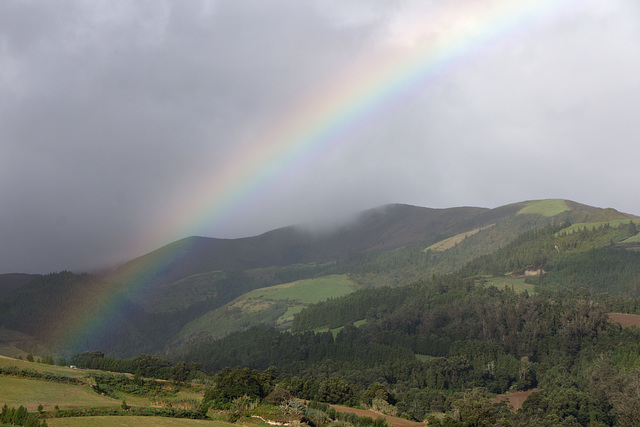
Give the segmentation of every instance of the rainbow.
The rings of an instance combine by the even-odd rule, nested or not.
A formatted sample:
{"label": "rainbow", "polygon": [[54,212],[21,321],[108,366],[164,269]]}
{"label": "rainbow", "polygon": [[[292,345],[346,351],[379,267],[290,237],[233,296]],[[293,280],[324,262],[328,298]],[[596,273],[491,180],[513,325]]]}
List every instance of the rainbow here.
{"label": "rainbow", "polygon": [[[251,205],[258,196],[301,165],[312,161],[340,144],[348,144],[351,136],[404,101],[425,92],[436,83],[504,45],[526,38],[547,23],[572,12],[588,7],[589,1],[567,0],[469,0],[440,5],[440,9],[429,16],[429,22],[446,22],[447,26],[434,37],[414,37],[418,27],[408,28],[398,39],[406,38],[404,46],[389,46],[368,57],[357,60],[340,76],[334,76],[316,92],[292,106],[260,134],[259,140],[250,149],[237,153],[225,169],[212,171],[200,179],[201,185],[196,186],[180,199],[176,199],[152,227],[146,239],[146,247],[156,247],[190,235],[204,234],[214,226],[220,226]],[[122,293],[110,291],[105,293],[100,307],[88,310],[86,321],[68,328],[66,347],[72,348],[116,316],[125,300]],[[136,286],[142,286],[144,270],[156,267],[151,265],[140,265],[140,277]],[[422,21],[419,26],[429,25]]]}
{"label": "rainbow", "polygon": [[[429,16],[429,22],[447,22],[447,27],[435,37],[419,39],[410,46],[383,50],[367,58],[362,58],[340,75],[332,78],[314,94],[308,96],[286,111],[267,129],[259,135],[259,140],[230,160],[226,169],[209,172],[183,198],[172,203],[173,209],[168,209],[149,235],[149,247],[155,247],[188,235],[208,235],[207,231],[228,221],[248,206],[271,185],[294,170],[342,143],[348,143],[349,136],[408,98],[423,92],[439,80],[445,78],[496,46],[526,37],[532,26],[543,24],[578,2],[574,0],[490,0],[486,1],[469,0],[444,6],[433,16]],[[410,34],[414,29],[409,27],[405,32]]]}

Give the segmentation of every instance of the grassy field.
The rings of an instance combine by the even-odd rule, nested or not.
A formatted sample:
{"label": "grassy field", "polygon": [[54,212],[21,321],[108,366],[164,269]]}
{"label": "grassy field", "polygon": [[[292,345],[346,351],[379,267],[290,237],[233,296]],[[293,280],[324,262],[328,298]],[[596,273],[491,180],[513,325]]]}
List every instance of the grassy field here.
{"label": "grassy field", "polygon": [[307,304],[319,302],[332,297],[337,297],[349,294],[360,288],[357,284],[344,275],[331,275],[312,279],[309,279],[263,288],[250,292],[246,295],[251,298],[263,298],[275,300],[287,300]]}
{"label": "grassy field", "polygon": [[429,361],[437,358],[438,357],[428,355],[420,354],[415,354],[417,360],[424,362]]}
{"label": "grassy field", "polygon": [[143,427],[147,426],[152,427],[156,426],[163,427],[188,427],[195,426],[226,427],[237,425],[220,421],[200,420],[179,419],[158,417],[128,416],[99,416],[87,418],[88,417],[47,419],[47,424],[51,427],[83,427],[89,425],[97,427]]}
{"label": "grassy field", "polygon": [[116,407],[120,405],[121,401],[97,394],[87,385],[75,385],[6,376],[0,376],[0,403],[16,407],[21,405],[34,412],[41,403],[46,411],[53,410],[56,405],[61,409],[72,409],[88,407]]}
{"label": "grassy field", "polygon": [[[314,330],[315,333],[322,332],[328,332],[330,331],[333,335],[334,339],[340,331],[345,327],[341,326],[336,328],[330,329],[327,327],[322,328],[318,328]],[[367,323],[367,319],[363,319],[357,321],[353,323],[354,326],[358,328],[363,325]]]}
{"label": "grassy field", "polygon": [[[6,403],[10,406],[25,406],[29,411],[34,411],[39,404],[43,405],[45,411],[52,410],[57,406],[61,409],[72,409],[90,407],[118,407],[124,398],[129,406],[144,407],[153,406],[150,397],[135,395],[129,395],[118,391],[118,400],[98,394],[87,384],[75,385],[37,379],[32,379],[10,376],[0,376],[0,405]],[[0,356],[0,368],[16,367],[21,370],[33,370],[39,372],[49,372],[59,376],[63,376],[80,379],[84,381],[89,373],[101,371],[78,369],[23,361]],[[192,399],[198,401],[202,399],[202,395],[191,391],[182,390],[168,400]]]}
{"label": "grassy field", "polygon": [[349,294],[361,287],[344,275],[331,275],[322,277],[297,281],[259,289],[249,292],[220,308],[209,312],[186,325],[181,332],[180,336],[188,336],[202,332],[218,337],[224,336],[231,332],[244,329],[248,326],[270,323],[281,329],[289,328],[294,316],[309,304],[319,302],[332,297],[337,297]]}
{"label": "grassy field", "polygon": [[534,214],[541,215],[547,217],[551,217],[559,214],[570,209],[565,200],[561,199],[546,199],[548,200],[533,201],[516,213],[519,215],[526,214]]}
{"label": "grassy field", "polygon": [[[612,227],[627,226],[631,220],[633,222],[637,225],[640,224],[639,220],[623,219],[618,220],[604,221],[599,222],[583,223],[579,223],[573,224],[569,227],[563,229],[557,234],[566,232],[569,233],[576,232],[586,228],[587,230],[596,229],[607,224]],[[637,235],[627,240],[633,239],[639,237]],[[640,237],[639,239],[636,241],[640,241]]]}
{"label": "grassy field", "polygon": [[425,252],[429,250],[442,252],[447,250],[453,247],[467,238],[467,237],[472,236],[483,230],[488,229],[496,224],[491,224],[486,226],[474,229],[465,233],[461,233],[455,236],[446,239],[436,243],[423,250],[426,251]]}
{"label": "grassy field", "polygon": [[[0,356],[0,367],[6,368],[7,367],[14,366],[20,369],[31,369],[40,372],[49,372],[74,378],[80,378],[85,376],[90,371],[79,369],[72,369],[67,366],[60,366],[29,362],[25,360],[20,360],[2,356]],[[98,372],[97,370],[92,372]]]}
{"label": "grassy field", "polygon": [[640,233],[638,233],[638,234],[622,241],[621,243],[640,243]]}

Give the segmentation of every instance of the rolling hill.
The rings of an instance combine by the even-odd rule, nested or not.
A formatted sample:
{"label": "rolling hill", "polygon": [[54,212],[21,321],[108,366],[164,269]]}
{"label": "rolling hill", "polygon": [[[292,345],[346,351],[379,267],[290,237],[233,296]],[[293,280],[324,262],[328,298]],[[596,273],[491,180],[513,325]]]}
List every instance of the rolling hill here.
{"label": "rolling hill", "polygon": [[[493,253],[524,232],[551,224],[626,224],[637,217],[610,209],[602,209],[560,199],[518,202],[493,209],[472,207],[433,209],[399,204],[389,205],[363,212],[339,227],[320,231],[304,226],[293,226],[270,231],[258,236],[236,239],[189,237],[170,244],[129,262],[104,278],[66,272],[40,277],[18,275],[0,276],[0,285],[6,283],[0,296],[0,326],[26,334],[57,352],[69,353],[98,348],[108,354],[128,357],[142,352],[164,354],[178,343],[188,342],[193,337],[220,336],[258,323],[287,325],[286,318],[309,303],[301,291],[287,300],[267,297],[269,290],[278,285],[298,290],[303,282],[321,288],[328,286],[322,277],[345,277],[356,287],[402,286],[423,278],[456,271],[473,259]],[[59,348],[60,331],[53,333],[53,326],[59,324],[73,325],[87,320],[81,313],[100,312],[102,301],[119,301],[102,321],[103,326],[70,347]],[[259,293],[268,303],[259,311],[255,302]],[[638,242],[626,236],[626,247],[636,247]],[[333,296],[334,288],[319,293],[325,298]]]}

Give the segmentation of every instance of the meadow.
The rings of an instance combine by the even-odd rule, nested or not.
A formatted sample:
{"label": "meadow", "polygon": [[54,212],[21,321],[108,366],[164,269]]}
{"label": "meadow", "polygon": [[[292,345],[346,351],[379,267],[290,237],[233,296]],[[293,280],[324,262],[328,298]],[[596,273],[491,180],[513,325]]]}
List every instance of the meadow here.
{"label": "meadow", "polygon": [[331,298],[336,298],[354,292],[360,286],[344,275],[330,275],[317,278],[302,280],[285,284],[263,288],[250,292],[245,295],[251,298],[262,298],[274,300],[284,300],[293,301],[304,304],[310,304],[322,301]]}
{"label": "meadow", "polygon": [[89,385],[75,385],[7,376],[0,376],[0,402],[11,407],[23,406],[33,413],[41,403],[45,411],[51,411],[57,406],[61,409],[75,409],[87,407],[116,407],[120,405],[121,401],[109,397],[100,395],[93,391]]}
{"label": "meadow", "polygon": [[527,283],[525,283],[525,277],[506,277],[488,277],[483,279],[486,280],[485,286],[494,286],[499,289],[511,289],[517,293],[521,293],[527,291],[531,295],[535,294],[535,285]]}
{"label": "meadow", "polygon": [[518,215],[529,214],[540,215],[546,217],[552,217],[566,211],[571,210],[564,199],[546,199],[546,200],[534,201],[530,202],[523,208],[517,212]]}
{"label": "meadow", "polygon": [[[611,227],[617,228],[621,226],[628,226],[630,221],[638,225],[640,222],[636,219],[618,219],[616,220],[607,221],[584,223],[579,223],[573,224],[557,233],[557,235],[561,234],[566,232],[567,234],[579,231],[585,229],[589,230],[596,229],[608,225]],[[638,234],[624,241],[640,241]]]}
{"label": "meadow", "polygon": [[467,232],[461,233],[452,237],[445,239],[434,244],[424,249],[424,253],[430,250],[435,251],[443,252],[453,247],[467,238],[476,234],[495,225],[496,224],[491,224],[486,226],[480,227]]}
{"label": "meadow", "polygon": [[89,419],[85,417],[48,419],[47,424],[51,427],[83,427],[89,424],[96,427],[157,427],[194,427],[198,426],[221,427],[226,427],[234,425],[226,422],[218,421],[181,419],[157,417],[131,416],[96,416]]}
{"label": "meadow", "polygon": [[28,369],[34,370],[40,372],[51,372],[55,374],[75,378],[82,378],[89,372],[99,372],[97,371],[93,371],[77,369],[73,369],[67,366],[61,366],[30,362],[3,356],[0,356],[0,368],[6,368],[12,366],[14,366],[21,370]]}
{"label": "meadow", "polygon": [[345,275],[330,275],[316,278],[301,280],[254,290],[247,293],[218,309],[209,312],[186,325],[181,332],[181,336],[189,336],[204,332],[214,337],[223,337],[234,331],[245,329],[248,326],[267,323],[272,323],[278,328],[283,330],[289,328],[294,316],[310,304],[349,294],[361,287]]}

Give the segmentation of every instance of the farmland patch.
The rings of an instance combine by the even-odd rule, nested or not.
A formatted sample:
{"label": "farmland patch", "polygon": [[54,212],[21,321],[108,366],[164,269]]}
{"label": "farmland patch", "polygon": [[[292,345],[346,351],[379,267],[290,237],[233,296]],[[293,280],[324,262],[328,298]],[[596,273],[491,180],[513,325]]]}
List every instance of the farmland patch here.
{"label": "farmland patch", "polygon": [[566,211],[569,211],[570,209],[565,200],[561,199],[546,199],[548,200],[533,201],[516,213],[519,215],[528,214],[532,214],[539,215],[547,217],[552,217]]}

